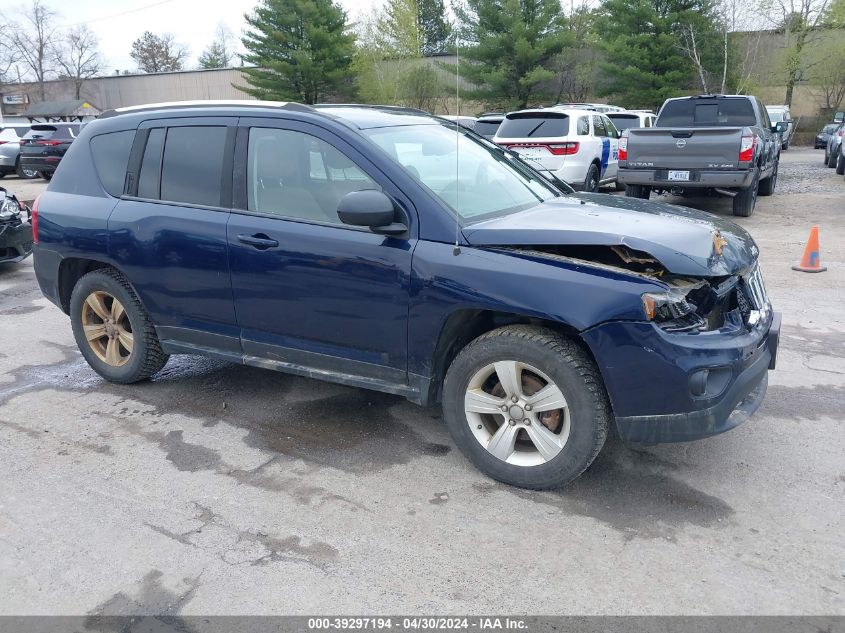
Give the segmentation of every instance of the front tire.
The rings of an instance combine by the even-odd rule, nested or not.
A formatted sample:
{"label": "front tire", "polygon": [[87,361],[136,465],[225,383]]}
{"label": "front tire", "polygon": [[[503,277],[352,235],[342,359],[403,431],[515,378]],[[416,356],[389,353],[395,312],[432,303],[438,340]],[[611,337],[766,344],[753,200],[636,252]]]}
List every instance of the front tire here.
{"label": "front tire", "polygon": [[833,152],[831,151],[827,159],[827,167],[830,168],[834,168],[836,165],[838,152]]}
{"label": "front tire", "polygon": [[151,321],[134,291],[126,279],[114,269],[107,268],[91,272],[83,276],[76,284],[71,295],[70,312],[73,333],[80,351],[92,369],[108,381],[123,384],[134,383],[148,378],[163,368],[169,357],[162,350]]}
{"label": "front tire", "polygon": [[747,188],[739,191],[733,199],[733,215],[740,217],[750,217],[753,213],[755,208],[760,185],[759,174],[759,169],[755,169],[751,185]]}
{"label": "front tire", "polygon": [[764,196],[769,196],[774,193],[777,181],[779,166],[779,158],[775,163],[771,174],[769,177],[761,181],[759,185],[759,195]]}
{"label": "front tire", "polygon": [[598,369],[585,351],[573,341],[545,328],[515,324],[496,329],[477,338],[465,347],[452,362],[445,379],[443,397],[444,418],[457,447],[485,474],[504,483],[530,489],[547,489],[563,486],[578,477],[593,461],[605,442],[611,418],[611,410]]}
{"label": "front tire", "polygon": [[845,174],[845,156],[840,150],[840,152],[837,158],[836,167],[836,172],[839,176]]}

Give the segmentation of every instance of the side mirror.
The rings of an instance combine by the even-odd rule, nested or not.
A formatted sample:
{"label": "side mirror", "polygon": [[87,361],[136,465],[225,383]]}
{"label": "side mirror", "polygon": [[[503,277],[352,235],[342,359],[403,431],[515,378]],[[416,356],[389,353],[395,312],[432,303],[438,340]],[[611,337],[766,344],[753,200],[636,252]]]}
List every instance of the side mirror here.
{"label": "side mirror", "polygon": [[784,121],[785,122],[780,122],[776,123],[773,127],[773,132],[781,133],[785,132],[788,128],[788,122]]}
{"label": "side mirror", "polygon": [[383,192],[376,190],[362,190],[349,193],[343,196],[338,204],[337,211],[339,219],[346,225],[368,227],[373,233],[388,235],[398,235],[406,232],[408,228],[404,223],[395,221],[397,213],[393,201]]}

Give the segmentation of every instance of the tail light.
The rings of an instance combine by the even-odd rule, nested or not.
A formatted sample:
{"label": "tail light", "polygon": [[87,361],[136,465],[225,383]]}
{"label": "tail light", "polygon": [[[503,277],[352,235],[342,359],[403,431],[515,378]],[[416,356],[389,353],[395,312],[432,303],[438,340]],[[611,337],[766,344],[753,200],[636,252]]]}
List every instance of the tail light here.
{"label": "tail light", "polygon": [[622,135],[619,140],[618,151],[618,160],[623,160],[627,161],[627,151],[628,135],[626,130]]}
{"label": "tail light", "polygon": [[56,146],[61,144],[63,142],[56,140],[38,140],[34,142],[36,145],[47,146]]}
{"label": "tail light", "polygon": [[33,234],[33,240],[36,245],[39,241],[38,226],[38,214],[39,216],[38,208],[40,197],[40,195],[38,195],[33,203],[31,210],[31,216],[30,220],[32,228]]}
{"label": "tail light", "polygon": [[552,154],[556,156],[573,155],[578,152],[580,145],[578,142],[565,142],[563,143],[523,143],[505,144],[505,146],[512,149],[519,148],[545,148]]}
{"label": "tail light", "polygon": [[739,162],[752,162],[754,155],[754,150],[756,143],[756,138],[753,136],[742,136],[741,145],[739,155]]}

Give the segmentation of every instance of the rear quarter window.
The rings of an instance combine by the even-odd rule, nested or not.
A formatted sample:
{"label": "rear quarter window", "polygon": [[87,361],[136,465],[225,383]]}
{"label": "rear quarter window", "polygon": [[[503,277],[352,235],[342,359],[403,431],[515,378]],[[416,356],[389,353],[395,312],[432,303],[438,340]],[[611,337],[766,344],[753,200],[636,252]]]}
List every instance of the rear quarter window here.
{"label": "rear quarter window", "polygon": [[135,135],[135,130],[103,134],[92,137],[90,142],[94,165],[101,182],[106,191],[116,198],[123,194],[129,156]]}
{"label": "rear quarter window", "polygon": [[516,114],[509,115],[504,119],[496,134],[500,138],[524,138],[559,137],[569,135],[569,116],[564,114],[546,113],[538,114],[534,113]]}

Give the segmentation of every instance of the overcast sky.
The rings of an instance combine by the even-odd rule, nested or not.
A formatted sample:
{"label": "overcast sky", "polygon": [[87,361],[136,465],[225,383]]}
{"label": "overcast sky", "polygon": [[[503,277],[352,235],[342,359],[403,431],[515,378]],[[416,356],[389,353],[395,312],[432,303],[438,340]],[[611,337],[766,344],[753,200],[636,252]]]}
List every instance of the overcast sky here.
{"label": "overcast sky", "polygon": [[[197,67],[197,57],[212,39],[219,23],[224,23],[238,37],[244,26],[243,14],[250,11],[256,4],[256,0],[107,0],[76,0],[69,2],[58,0],[44,0],[44,3],[59,14],[59,24],[64,27],[86,22],[99,38],[101,51],[106,61],[106,72],[112,73],[116,70],[133,70],[137,67],[129,56],[131,43],[147,29],[155,33],[173,33],[178,41],[187,45],[191,51],[187,68]],[[381,4],[381,0],[340,0],[352,21],[375,3]],[[9,0],[0,0],[4,14],[13,13],[13,2]]]}

